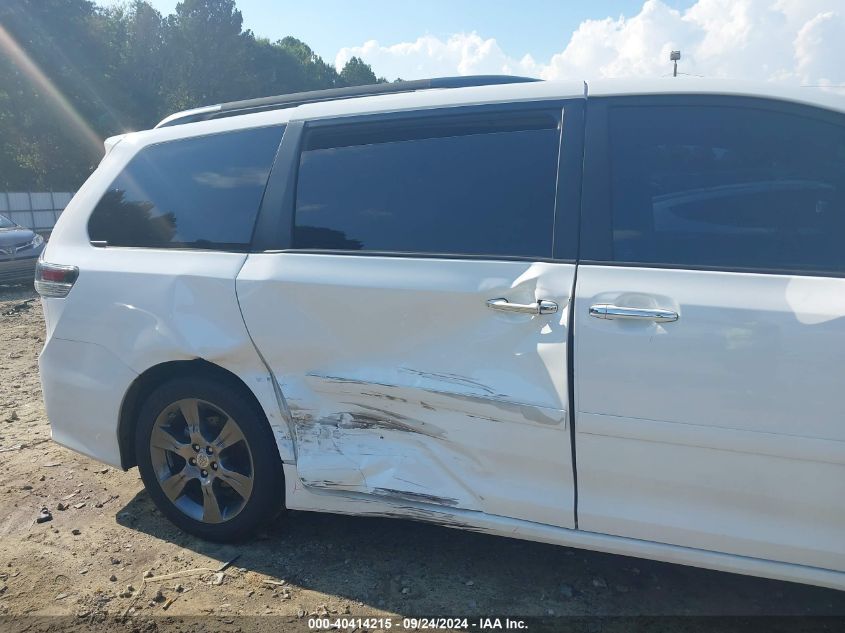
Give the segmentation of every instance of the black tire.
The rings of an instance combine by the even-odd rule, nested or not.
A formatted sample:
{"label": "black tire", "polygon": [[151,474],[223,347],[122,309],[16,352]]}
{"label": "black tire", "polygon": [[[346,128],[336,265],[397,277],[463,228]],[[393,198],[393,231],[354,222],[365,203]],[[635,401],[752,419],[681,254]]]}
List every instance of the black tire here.
{"label": "black tire", "polygon": [[[136,426],[135,439],[136,459],[143,482],[154,503],[163,514],[184,531],[210,541],[231,542],[245,539],[280,513],[284,502],[284,478],[282,464],[271,428],[259,407],[234,386],[211,377],[196,376],[176,378],[156,388],[141,406]],[[175,502],[165,493],[160,478],[165,481],[172,472],[198,472],[198,459],[205,465],[209,458],[204,455],[188,459],[181,457],[182,453],[193,449],[198,444],[180,442],[191,436],[177,403],[199,400],[197,419],[204,419],[204,435],[213,435],[218,428],[208,426],[224,416],[213,415],[214,407],[234,421],[242,434],[237,441],[237,446],[224,448],[212,459],[220,459],[220,465],[213,461],[214,472],[207,465],[198,478],[182,476],[187,482]],[[248,450],[246,463],[251,476],[248,500],[240,495],[219,474],[235,472],[222,466],[228,452],[237,451],[239,456],[244,456],[244,444]],[[238,510],[230,517],[225,517],[226,505],[213,504],[220,514],[208,514],[220,522],[207,522],[205,507],[195,508],[197,489],[200,504],[205,503],[206,493],[213,490],[227,499],[236,499],[230,506]],[[185,427],[179,440],[179,451],[163,451],[150,445],[153,435],[160,439],[162,423],[168,431],[181,424]],[[177,503],[203,515],[198,518],[187,513]],[[208,451],[214,451],[213,437],[208,437]],[[221,478],[217,481],[209,483],[216,475]],[[161,455],[166,455],[166,463],[162,463]]]}

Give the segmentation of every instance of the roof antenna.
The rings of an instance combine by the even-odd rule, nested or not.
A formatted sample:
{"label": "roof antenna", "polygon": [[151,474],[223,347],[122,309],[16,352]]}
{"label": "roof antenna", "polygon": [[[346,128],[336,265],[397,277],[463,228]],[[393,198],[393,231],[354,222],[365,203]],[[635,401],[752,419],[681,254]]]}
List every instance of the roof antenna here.
{"label": "roof antenna", "polygon": [[670,52],[670,61],[674,62],[673,78],[678,76],[678,62],[681,58],[681,50],[675,50]]}

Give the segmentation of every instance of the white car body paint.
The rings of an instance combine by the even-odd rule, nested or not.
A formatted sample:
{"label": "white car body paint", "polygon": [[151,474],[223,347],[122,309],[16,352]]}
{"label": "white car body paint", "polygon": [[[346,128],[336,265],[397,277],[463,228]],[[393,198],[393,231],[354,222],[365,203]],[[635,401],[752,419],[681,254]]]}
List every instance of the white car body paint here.
{"label": "white car body paint", "polygon": [[[294,422],[298,475],[305,486],[409,499],[563,526],[574,527],[566,361],[568,303],[574,278],[574,265],[564,264],[281,253],[252,255],[238,278],[238,293],[247,326],[281,385]],[[486,306],[487,300],[502,297],[518,304],[550,299],[561,306],[556,314],[538,316],[497,313]]]}
{"label": "white car body paint", "polygon": [[831,570],[734,555],[638,539],[614,536],[578,529],[570,529],[511,518],[411,501],[403,501],[350,493],[329,493],[302,486],[298,480],[295,466],[285,464],[287,508],[304,511],[327,512],[347,515],[413,519],[455,529],[462,529],[500,536],[672,563],[787,581],[811,584],[840,590],[845,589],[842,573]]}
{"label": "white car body paint", "polygon": [[[71,261],[82,271],[73,289],[73,300],[44,298],[48,337],[39,363],[53,436],[57,441],[114,466],[121,466],[117,424],[124,395],[139,374],[159,364],[172,361],[204,359],[233,373],[251,388],[272,426],[283,459],[292,459],[293,453],[289,424],[270,374],[250,340],[237,303],[234,281],[247,256],[242,253],[206,252],[200,257],[193,251],[122,248],[106,249],[93,247],[88,241],[87,222],[91,210],[119,171],[143,144],[138,133],[119,142],[72,200],[57,224],[44,257],[49,261]],[[111,393],[110,398],[72,398],[68,395],[78,391],[80,367],[97,367],[97,371],[87,375],[86,391]],[[63,362],[69,358],[67,341],[74,342],[73,363]]]}
{"label": "white car body paint", "polygon": [[[293,458],[289,427],[270,375],[251,342],[238,307],[234,280],[247,255],[231,253],[207,253],[200,261],[188,251],[125,249],[97,249],[82,246],[66,251],[61,247],[52,251],[49,257],[66,257],[84,270],[74,287],[74,302],[66,302],[60,319],[51,319],[52,330],[40,362],[47,411],[56,440],[70,445],[69,438],[90,435],[97,440],[81,451],[118,467],[120,463],[116,422],[123,396],[138,375],[164,362],[203,359],[230,371],[252,389],[272,427],[284,459]],[[97,366],[101,372],[86,375],[91,384],[86,387],[122,396],[106,399],[83,398],[77,406],[69,406],[68,394],[79,379],[80,367]],[[65,351],[53,363],[54,347],[61,349],[69,341],[75,342],[75,362],[68,364],[58,359],[68,358]],[[90,425],[101,425],[95,432],[81,432]],[[63,299],[47,299],[48,305]]]}
{"label": "white car body paint", "polygon": [[[845,112],[844,99],[820,90],[681,78],[632,82],[543,82],[358,97],[122,135],[61,216],[43,256],[49,262],[79,266],[80,276],[67,299],[44,298],[48,337],[40,361],[46,406],[56,441],[97,459],[119,467],[118,418],[124,395],[138,375],[160,363],[200,358],[233,372],[252,390],[272,426],[285,469],[288,507],[292,509],[412,518],[494,534],[845,589],[843,401],[837,398],[845,279],[589,266],[579,265],[573,322],[575,393],[567,393],[569,306],[576,266],[558,263],[341,256],[285,252],[256,254],[93,247],[88,240],[87,219],[104,191],[138,150],[155,143],[220,132],[315,119],[493,103],[640,94],[717,94],[769,98]],[[588,306],[622,299],[679,312],[678,322],[647,325],[590,319]],[[499,295],[514,301],[555,300],[561,311],[546,317],[492,313],[484,302]],[[568,398],[573,395],[579,506],[575,527]]]}
{"label": "white car body paint", "polygon": [[[581,265],[575,306],[576,444],[579,479],[579,526],[588,530],[845,571],[845,514],[841,502],[845,488],[845,400],[841,391],[841,349],[845,341],[841,296],[845,291],[845,280],[761,274]],[[669,323],[604,320],[589,317],[589,306],[602,303],[676,311],[680,319]]]}

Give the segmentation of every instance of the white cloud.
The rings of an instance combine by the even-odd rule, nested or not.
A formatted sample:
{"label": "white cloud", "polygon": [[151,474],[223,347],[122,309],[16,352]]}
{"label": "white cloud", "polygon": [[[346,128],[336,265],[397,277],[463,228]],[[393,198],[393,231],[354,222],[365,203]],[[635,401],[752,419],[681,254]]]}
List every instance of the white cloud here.
{"label": "white cloud", "polygon": [[[338,70],[353,56],[359,56],[372,65],[377,74],[392,78],[401,77],[405,79],[446,75],[493,74],[518,71],[521,62],[515,62],[502,51],[495,39],[484,39],[474,32],[455,34],[445,41],[430,35],[421,36],[416,41],[383,46],[373,39],[360,46],[344,48],[338,52],[335,61]],[[528,55],[529,64],[533,70],[533,63]]]}
{"label": "white cloud", "polygon": [[[804,24],[797,34],[794,43],[798,75],[808,80],[824,84],[842,84],[844,71],[842,61],[845,56],[843,49],[843,36],[845,36],[845,14],[837,14],[830,11],[819,14]],[[839,52],[828,43],[837,41]]]}
{"label": "white cloud", "polygon": [[504,51],[494,38],[485,38],[475,32],[454,34],[445,41],[430,35],[423,35],[413,42],[384,45],[374,40],[339,50],[335,61],[339,69],[352,56],[362,57],[380,75],[410,79],[433,76],[497,73],[524,74],[550,79],[583,79],[595,77],[660,76],[670,72],[669,51],[680,48],[684,54],[679,69],[687,73],[712,77],[783,80],[799,83],[845,84],[845,2],[841,0],[700,0],[684,11],[674,10],[659,0],[647,0],[635,16],[585,20],[571,35],[568,42],[561,42],[561,51],[545,61],[534,60],[530,55],[516,56]]}

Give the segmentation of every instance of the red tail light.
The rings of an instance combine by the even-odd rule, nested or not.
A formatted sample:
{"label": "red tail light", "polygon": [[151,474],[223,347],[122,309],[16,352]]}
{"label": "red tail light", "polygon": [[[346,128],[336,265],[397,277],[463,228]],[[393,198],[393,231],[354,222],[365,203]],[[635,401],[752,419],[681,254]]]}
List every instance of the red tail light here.
{"label": "red tail light", "polygon": [[38,261],[36,266],[35,283],[35,287],[38,293],[43,297],[55,297],[62,298],[67,296],[78,276],[79,272],[77,266],[72,266],[53,264],[42,261]]}

